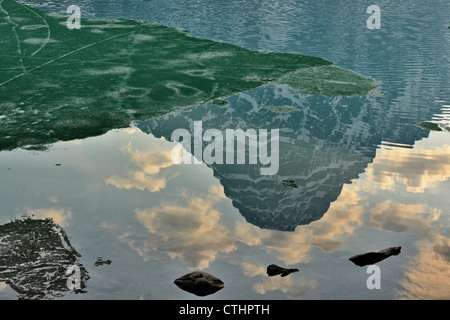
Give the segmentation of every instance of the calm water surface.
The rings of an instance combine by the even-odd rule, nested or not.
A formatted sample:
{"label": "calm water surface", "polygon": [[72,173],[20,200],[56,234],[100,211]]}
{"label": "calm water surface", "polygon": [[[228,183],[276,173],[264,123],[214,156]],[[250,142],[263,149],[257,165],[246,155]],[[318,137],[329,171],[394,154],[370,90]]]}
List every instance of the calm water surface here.
{"label": "calm water surface", "polygon": [[[203,270],[225,281],[225,288],[207,298],[217,299],[450,299],[450,179],[450,131],[426,131],[415,124],[426,121],[450,127],[449,60],[449,4],[445,1],[378,2],[382,12],[381,30],[368,30],[366,26],[366,1],[175,1],[100,1],[78,2],[84,16],[100,18],[133,18],[188,30],[192,36],[230,43],[254,50],[308,54],[332,61],[335,65],[372,77],[379,83],[378,94],[361,97],[334,97],[300,94],[280,85],[271,84],[227,98],[228,105],[221,106],[211,103],[191,107],[156,118],[135,122],[130,128],[113,130],[101,136],[55,143],[44,151],[13,150],[0,152],[0,224],[18,217],[51,218],[68,233],[71,244],[81,256],[79,260],[89,274],[83,295],[64,290],[59,299],[194,299],[198,298],[175,287],[173,280],[193,270]],[[204,129],[251,128],[280,129],[280,168],[275,176],[260,176],[256,165],[174,165],[170,155],[175,143],[170,141],[171,133],[178,128],[192,129],[193,121],[202,121]],[[381,273],[381,289],[367,289],[367,267],[358,267],[347,259],[353,255],[401,245],[402,253],[378,263]],[[43,9],[64,14],[68,5],[77,1],[37,1],[23,1]],[[286,277],[267,277],[266,268],[271,264],[300,269]],[[18,293],[5,276],[0,281],[0,299],[17,299]],[[297,187],[282,185],[288,179],[295,180]],[[112,264],[95,265],[99,256]],[[55,293],[46,293],[45,298],[53,298]]]}

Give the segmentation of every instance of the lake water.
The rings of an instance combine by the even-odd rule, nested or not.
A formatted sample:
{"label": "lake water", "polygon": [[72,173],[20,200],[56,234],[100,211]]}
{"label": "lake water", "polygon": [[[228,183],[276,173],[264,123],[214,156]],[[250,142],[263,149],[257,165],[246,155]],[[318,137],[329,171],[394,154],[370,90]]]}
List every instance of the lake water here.
{"label": "lake water", "polygon": [[[206,299],[450,299],[450,131],[449,59],[450,55],[449,3],[445,1],[379,1],[381,29],[368,29],[366,25],[368,1],[204,1],[124,1],[21,1],[39,9],[65,15],[69,4],[80,5],[82,18],[115,19],[124,18],[141,20],[189,31],[190,36],[236,45],[250,50],[311,55],[375,80],[378,87],[368,95],[348,96],[303,93],[273,82],[224,97],[221,101],[190,106],[148,119],[135,119],[128,128],[120,126],[103,134],[51,143],[47,149],[2,148],[0,155],[0,223],[5,224],[19,217],[50,218],[67,233],[70,244],[79,254],[77,262],[89,276],[85,278],[83,292],[78,294],[66,288],[52,291],[38,280],[29,291],[29,274],[7,273],[20,267],[2,262],[0,269],[0,299],[35,298],[86,299],[204,299],[179,289],[172,281],[194,270],[204,271],[221,279],[226,286]],[[170,135],[177,129],[193,130],[194,121],[201,121],[204,129],[279,129],[279,168],[275,175],[261,175],[258,164],[174,164],[170,157],[174,145]],[[368,289],[368,268],[354,265],[348,258],[357,254],[385,249],[401,245],[401,253],[378,263],[380,288]],[[269,277],[265,271],[271,263],[300,270],[285,277]],[[417,126],[423,122],[436,123],[442,130],[430,131]],[[8,246],[3,237],[0,249]],[[5,91],[0,91],[1,98],[7,100]]]}

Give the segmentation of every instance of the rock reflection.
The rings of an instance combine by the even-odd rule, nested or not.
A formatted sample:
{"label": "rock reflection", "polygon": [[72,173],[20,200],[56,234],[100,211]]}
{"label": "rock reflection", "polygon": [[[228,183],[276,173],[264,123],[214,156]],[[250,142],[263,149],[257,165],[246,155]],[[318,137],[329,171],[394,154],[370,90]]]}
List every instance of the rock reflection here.
{"label": "rock reflection", "polygon": [[70,274],[66,273],[70,266],[76,266],[80,273],[74,292],[83,293],[89,276],[86,270],[78,261],[80,255],[71,245],[67,235],[64,230],[50,219],[37,219],[25,218],[14,220],[0,226],[0,281],[3,281],[16,291],[20,300],[50,299],[61,297],[70,291],[68,281]]}

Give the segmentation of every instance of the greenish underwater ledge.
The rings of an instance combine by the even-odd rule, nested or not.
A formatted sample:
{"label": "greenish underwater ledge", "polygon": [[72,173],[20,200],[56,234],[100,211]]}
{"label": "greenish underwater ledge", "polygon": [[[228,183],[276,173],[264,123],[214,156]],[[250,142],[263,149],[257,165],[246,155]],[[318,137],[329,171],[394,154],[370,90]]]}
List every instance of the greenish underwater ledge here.
{"label": "greenish underwater ledge", "polygon": [[81,139],[102,134],[112,129],[127,127],[135,120],[143,120],[159,116],[183,107],[202,104],[212,100],[223,98],[270,83],[280,83],[307,94],[338,95],[366,95],[377,86],[374,80],[340,68],[333,67],[329,61],[316,57],[290,53],[269,53],[250,50],[233,45],[189,36],[186,31],[154,24],[148,22],[125,19],[115,20],[81,19],[81,29],[70,30],[67,26],[68,17],[35,9],[12,0],[0,0],[0,45],[2,49],[2,58],[0,64],[0,150],[11,150],[16,148],[41,149],[54,142]]}

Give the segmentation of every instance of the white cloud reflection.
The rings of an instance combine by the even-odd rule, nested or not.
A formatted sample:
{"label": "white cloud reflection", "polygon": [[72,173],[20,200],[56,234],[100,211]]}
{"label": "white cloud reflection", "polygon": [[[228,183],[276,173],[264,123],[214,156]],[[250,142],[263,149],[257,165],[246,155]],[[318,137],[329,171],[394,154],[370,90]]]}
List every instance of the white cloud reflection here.
{"label": "white cloud reflection", "polygon": [[[240,249],[245,246],[267,254],[287,267],[300,263],[308,263],[313,259],[312,248],[319,248],[326,252],[336,252],[350,246],[352,237],[361,226],[402,234],[417,235],[421,242],[419,253],[414,259],[414,267],[409,267],[400,283],[404,289],[398,296],[405,298],[448,297],[447,286],[439,284],[439,274],[445,283],[450,284],[445,275],[450,273],[449,265],[449,239],[430,243],[426,239],[442,231],[439,226],[443,216],[443,208],[425,203],[417,203],[417,192],[422,191],[433,193],[441,182],[448,180],[450,169],[450,146],[430,147],[417,145],[416,149],[382,149],[367,169],[365,175],[354,183],[344,185],[341,194],[321,219],[306,225],[300,225],[292,232],[263,229],[248,223],[240,216],[231,223],[223,217],[220,207],[227,200],[220,185],[210,186],[207,193],[185,189],[177,196],[153,206],[135,210],[136,220],[146,229],[145,233],[127,232],[121,234],[120,239],[126,243],[144,259],[150,259],[162,254],[174,259],[179,259],[190,269],[204,269],[217,259]],[[126,178],[117,179],[110,178],[107,182],[120,188],[134,188],[142,190],[157,191],[166,187],[169,169],[162,174],[163,169],[171,167],[170,150],[160,150],[140,151],[128,145],[125,150],[130,157],[130,162],[138,168]],[[267,277],[266,267],[247,261],[238,261],[238,265],[244,274],[257,280],[251,290],[263,295],[269,292],[280,291],[292,298],[301,298],[316,287],[316,281],[302,277]],[[386,190],[394,191],[372,207],[378,193],[384,194]],[[161,179],[160,184],[151,179]],[[432,293],[434,285],[436,290]]]}
{"label": "white cloud reflection", "polygon": [[145,172],[139,171],[131,172],[129,177],[122,177],[114,175],[106,180],[106,184],[113,186],[120,189],[132,189],[147,190],[151,192],[156,192],[161,190],[165,188],[167,184],[167,179],[163,177],[161,178],[156,178],[146,174]]}
{"label": "white cloud reflection", "polygon": [[0,291],[1,291],[9,287],[6,283],[7,282],[0,281]]}
{"label": "white cloud reflection", "polygon": [[68,209],[64,208],[58,208],[54,208],[40,209],[26,209],[27,216],[31,216],[34,218],[40,219],[44,219],[51,218],[54,222],[62,227],[65,227],[71,225],[72,215],[72,211]]}

